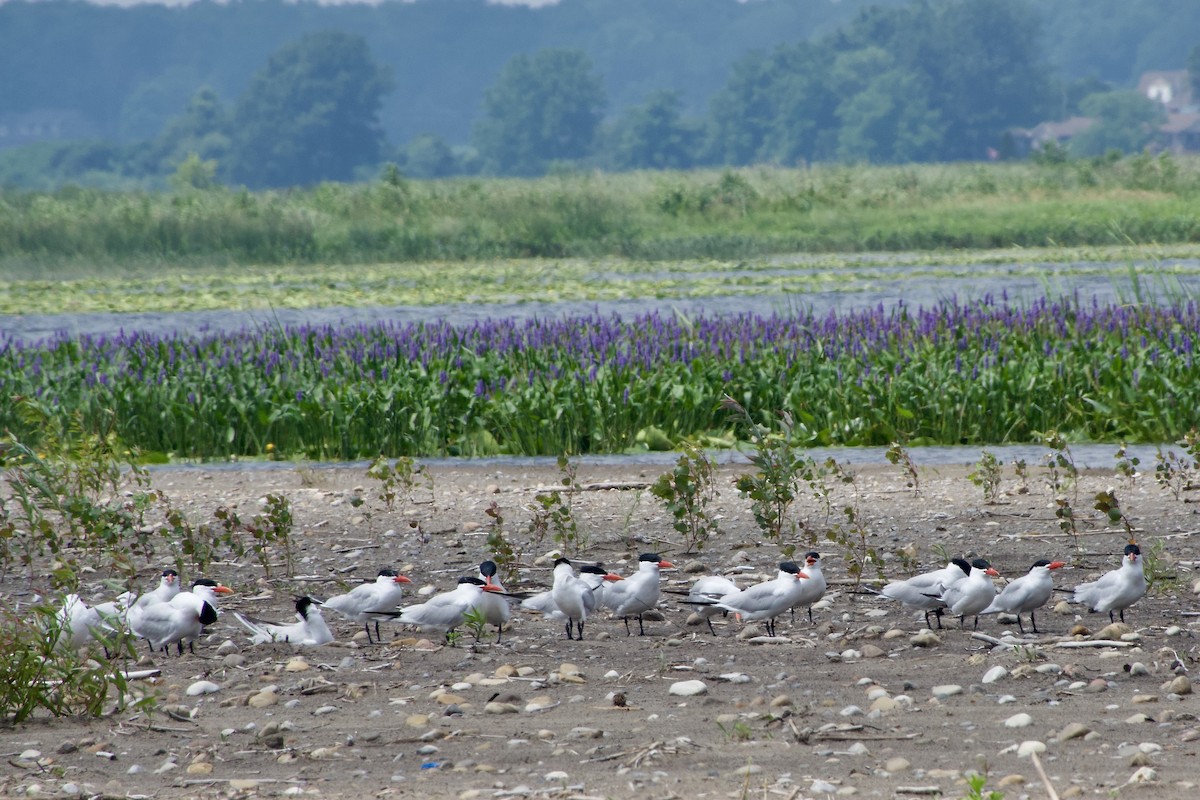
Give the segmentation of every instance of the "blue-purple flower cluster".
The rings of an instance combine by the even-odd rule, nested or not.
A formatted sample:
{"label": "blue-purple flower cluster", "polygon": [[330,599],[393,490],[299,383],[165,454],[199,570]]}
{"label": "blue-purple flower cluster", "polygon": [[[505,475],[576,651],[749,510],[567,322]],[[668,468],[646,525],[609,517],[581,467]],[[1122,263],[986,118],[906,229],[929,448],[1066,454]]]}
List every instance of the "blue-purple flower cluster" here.
{"label": "blue-purple flower cluster", "polygon": [[[808,444],[993,443],[1033,440],[1039,430],[1059,429],[1086,440],[1171,441],[1200,422],[1191,394],[1198,381],[1193,351],[1200,319],[1195,302],[1123,306],[1069,297],[1019,305],[991,297],[967,303],[947,300],[926,309],[898,305],[851,312],[685,317],[659,312],[630,318],[602,314],[523,320],[499,318],[459,326],[445,323],[307,326],[196,335],[63,336],[36,343],[0,340],[0,393],[36,398],[60,416],[90,425],[111,408],[125,443],[145,450],[204,458],[262,454],[269,442],[276,451],[325,458],[500,452],[531,454],[619,452],[635,445],[638,432],[652,425],[675,438],[725,431],[733,424],[719,402],[728,393],[767,423],[778,411],[789,410]],[[20,434],[22,422],[0,409],[0,423]]]}

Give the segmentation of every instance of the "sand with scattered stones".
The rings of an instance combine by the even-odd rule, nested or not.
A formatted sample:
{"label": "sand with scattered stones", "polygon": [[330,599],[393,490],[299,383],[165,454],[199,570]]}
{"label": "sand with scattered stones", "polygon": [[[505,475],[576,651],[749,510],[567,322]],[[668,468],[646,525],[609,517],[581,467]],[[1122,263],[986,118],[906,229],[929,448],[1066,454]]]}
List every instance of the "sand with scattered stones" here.
{"label": "sand with scattered stones", "polygon": [[[759,644],[734,620],[717,619],[717,637],[688,622],[689,608],[664,594],[661,619],[647,622],[647,636],[628,636],[620,620],[591,618],[584,641],[567,641],[560,623],[518,613],[500,644],[463,637],[455,646],[386,625],[384,645],[368,645],[360,626],[328,614],[338,642],[302,651],[282,643],[252,647],[228,610],[287,620],[297,590],[325,598],[394,565],[426,591],[447,589],[486,556],[487,508],[495,502],[513,539],[525,543],[524,589],[547,585],[554,541],[524,542],[533,496],[559,480],[557,467],[466,463],[430,468],[431,483],[390,511],[363,469],[164,469],[153,472],[154,485],[200,521],[225,504],[249,518],[269,491],[287,495],[295,515],[295,577],[266,579],[257,563],[215,565],[210,575],[237,589],[195,655],[153,657],[164,708],[150,718],[127,711],[96,720],[40,719],[1,729],[0,796],[208,797],[297,795],[319,797],[874,797],[965,796],[964,774],[985,769],[989,786],[1010,797],[1050,797],[1027,751],[1036,750],[1058,797],[1124,795],[1157,799],[1200,797],[1200,701],[1177,676],[1197,669],[1197,597],[1192,590],[1198,523],[1194,506],[1157,487],[1151,474],[1131,484],[1104,470],[1083,475],[1075,506],[1085,532],[1082,553],[1059,531],[1049,491],[1033,469],[1026,493],[1008,473],[1001,502],[987,506],[964,466],[922,470],[916,493],[896,466],[860,467],[853,487],[839,487],[830,518],[809,499],[796,512],[816,529],[845,519],[839,508],[855,501],[872,546],[887,554],[906,547],[922,569],[940,565],[946,553],[987,556],[1004,577],[1017,577],[1039,558],[1064,559],[1073,566],[1056,574],[1057,586],[1070,587],[1116,565],[1125,537],[1090,509],[1094,492],[1115,486],[1145,552],[1157,554],[1170,580],[1129,610],[1128,647],[1057,648],[1078,623],[1097,633],[1108,617],[1045,612],[1022,648],[994,647],[952,623],[925,642],[921,618],[852,588],[838,545],[818,543],[832,586],[811,627],[803,614],[779,619],[779,641]],[[738,571],[741,584],[773,575],[779,547],[763,539],[731,480],[745,467],[721,466],[716,504],[723,531],[698,554],[685,554],[664,507],[644,489],[662,467],[583,464],[571,503],[586,549],[576,555],[627,573],[640,551],[657,550],[681,568],[664,573],[665,588],[685,587],[701,570]],[[986,616],[979,631],[998,638],[1016,632],[1015,625]],[[6,603],[22,599],[29,585],[11,578],[0,589]],[[702,695],[673,696],[673,685],[701,681]],[[99,575],[90,575],[84,597],[99,601]],[[216,684],[213,694],[188,695],[199,680]],[[908,575],[898,558],[884,568],[892,578]],[[160,565],[146,565],[142,589],[150,585]]]}

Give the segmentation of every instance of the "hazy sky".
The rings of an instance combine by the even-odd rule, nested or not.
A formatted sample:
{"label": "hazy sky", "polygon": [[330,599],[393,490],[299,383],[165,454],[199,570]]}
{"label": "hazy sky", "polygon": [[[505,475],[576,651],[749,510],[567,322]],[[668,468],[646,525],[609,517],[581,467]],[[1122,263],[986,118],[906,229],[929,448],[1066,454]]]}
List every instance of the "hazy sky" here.
{"label": "hazy sky", "polygon": [[[87,2],[99,5],[124,7],[151,3],[169,6],[181,6],[191,4],[199,0],[87,0]],[[485,0],[488,4],[499,5],[520,5],[532,7],[538,7],[556,4],[560,0]],[[416,0],[299,0],[299,2],[315,2],[322,5],[336,5],[352,3],[364,3],[376,5],[385,2],[412,2]],[[0,0],[1,5],[7,0]]]}

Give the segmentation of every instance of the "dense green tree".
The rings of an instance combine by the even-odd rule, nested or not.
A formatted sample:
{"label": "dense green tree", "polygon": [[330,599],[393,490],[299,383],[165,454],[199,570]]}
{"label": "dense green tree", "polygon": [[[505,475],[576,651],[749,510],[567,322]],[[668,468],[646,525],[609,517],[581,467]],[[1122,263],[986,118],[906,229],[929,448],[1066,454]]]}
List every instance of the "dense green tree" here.
{"label": "dense green tree", "polygon": [[[838,136],[837,155],[841,160],[854,162],[895,163],[936,160],[945,133],[938,114],[930,105],[928,92],[918,75],[878,64],[880,71],[866,78],[856,91],[846,93],[846,99],[838,106],[837,115],[841,124]],[[868,48],[853,55],[861,57],[872,53]],[[890,61],[886,54],[876,53],[877,60]]]}
{"label": "dense green tree", "polygon": [[491,172],[531,176],[543,173],[552,162],[577,160],[589,155],[605,108],[606,98],[602,81],[593,71],[589,57],[581,49],[549,48],[530,55],[518,55],[506,64],[496,81],[485,93],[482,116],[475,128],[473,137],[486,169]]}
{"label": "dense green tree", "polygon": [[234,180],[255,187],[309,184],[326,180],[350,180],[357,168],[379,162],[384,136],[377,118],[383,96],[392,88],[391,74],[371,57],[363,37],[329,30],[311,34],[276,51],[239,98],[233,116],[229,174]]}
{"label": "dense green tree", "polygon": [[1094,94],[1082,100],[1081,109],[1084,114],[1096,120],[1093,126],[1071,138],[1069,150],[1075,155],[1090,156],[1102,155],[1112,150],[1128,153],[1140,152],[1154,138],[1157,128],[1166,120],[1166,113],[1161,104],[1145,97],[1135,90],[1119,90]]}
{"label": "dense green tree", "polygon": [[458,171],[458,164],[452,149],[441,137],[431,134],[424,134],[409,142],[403,153],[402,166],[405,175],[416,178],[438,178],[453,175]]}
{"label": "dense green tree", "polygon": [[167,173],[171,172],[184,160],[193,154],[202,161],[214,161],[219,165],[227,160],[230,150],[229,125],[229,113],[211,88],[204,87],[195,93],[182,114],[170,120],[162,133],[149,148],[150,154],[156,163],[149,165],[150,170]]}
{"label": "dense green tree", "polygon": [[616,122],[608,134],[607,159],[615,169],[687,169],[695,163],[701,143],[700,122],[684,119],[681,112],[682,102],[678,91],[660,90],[650,95],[644,104],[632,108]]}
{"label": "dense green tree", "polygon": [[1186,65],[1193,103],[1200,104],[1200,44],[1191,49],[1189,53]]}

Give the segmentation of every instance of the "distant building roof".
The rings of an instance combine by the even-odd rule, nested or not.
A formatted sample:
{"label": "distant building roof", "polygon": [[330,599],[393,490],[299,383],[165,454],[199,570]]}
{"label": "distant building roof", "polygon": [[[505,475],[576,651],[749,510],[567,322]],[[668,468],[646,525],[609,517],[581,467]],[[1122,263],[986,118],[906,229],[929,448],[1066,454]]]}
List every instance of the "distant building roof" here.
{"label": "distant building roof", "polygon": [[1172,71],[1147,71],[1142,74],[1137,87],[1139,93],[1166,106],[1170,110],[1179,110],[1193,102],[1190,79],[1187,70],[1174,70]]}

